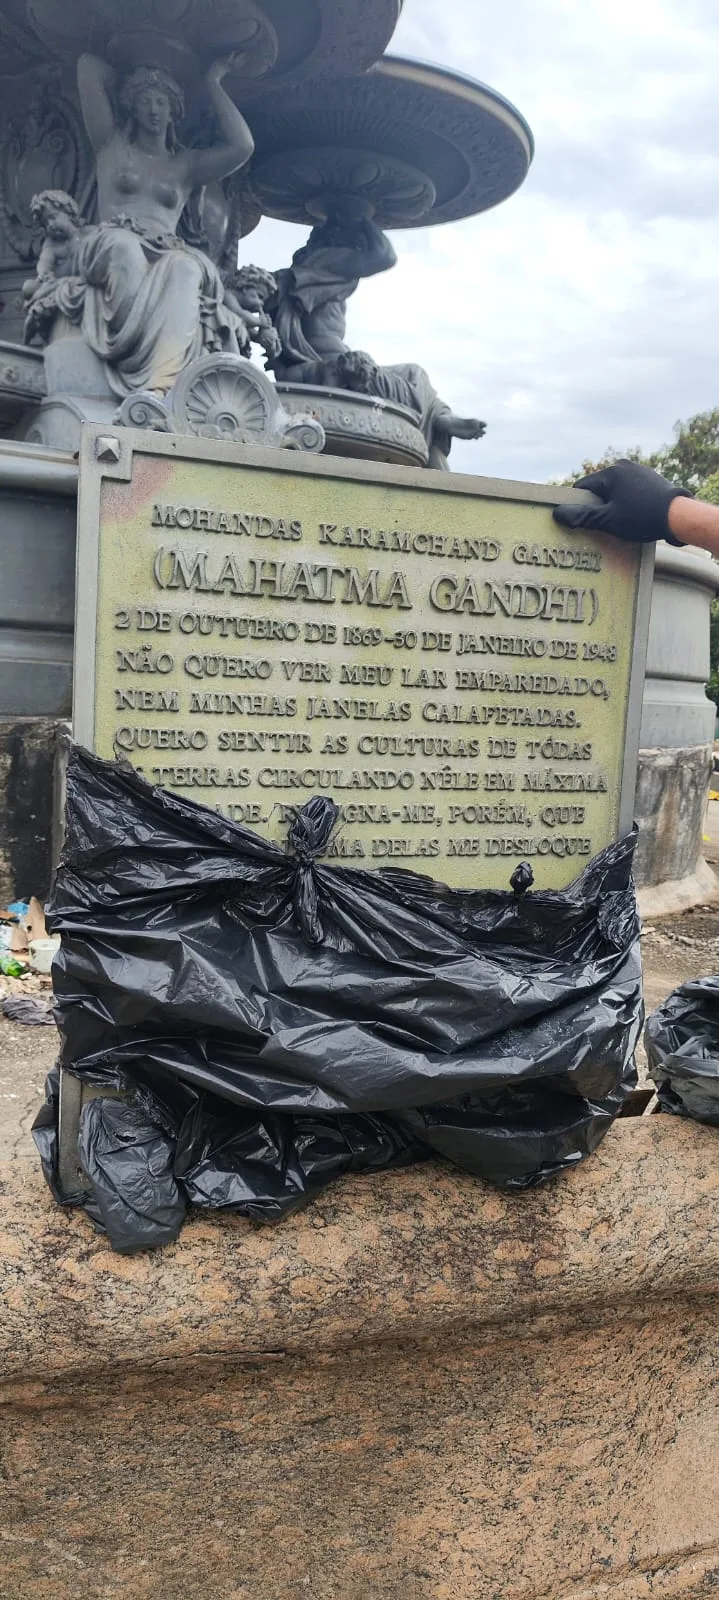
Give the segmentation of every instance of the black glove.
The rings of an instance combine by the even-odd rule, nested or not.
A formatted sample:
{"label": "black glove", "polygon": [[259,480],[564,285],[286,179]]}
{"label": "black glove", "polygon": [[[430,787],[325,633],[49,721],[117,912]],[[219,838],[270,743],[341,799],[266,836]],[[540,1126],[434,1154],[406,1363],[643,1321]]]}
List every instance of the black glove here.
{"label": "black glove", "polygon": [[676,546],[683,544],[669,530],[668,515],[671,502],[678,496],[693,498],[688,491],[677,487],[648,467],[622,459],[615,464],[580,480],[575,487],[592,491],[605,503],[600,506],[558,505],[553,512],[555,521],[567,528],[606,532],[623,541],[635,543],[651,543],[663,539]]}

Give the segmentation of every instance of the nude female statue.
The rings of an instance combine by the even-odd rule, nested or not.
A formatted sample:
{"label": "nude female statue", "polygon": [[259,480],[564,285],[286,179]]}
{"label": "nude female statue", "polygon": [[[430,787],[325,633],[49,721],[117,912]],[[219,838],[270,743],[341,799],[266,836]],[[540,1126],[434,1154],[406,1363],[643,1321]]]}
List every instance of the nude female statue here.
{"label": "nude female statue", "polygon": [[249,126],[221,84],[232,63],[218,60],[210,69],[205,80],[221,138],[213,147],[197,150],[183,149],[175,131],[184,114],[183,91],[162,67],[140,65],[117,85],[112,67],[88,53],[78,62],[78,88],[86,129],[96,155],[99,223],[84,233],[77,269],[86,287],[81,325],[84,340],[105,364],[110,388],[121,397],[138,389],[167,393],[187,363],[209,349],[239,353],[234,314],[224,307],[222,280],[209,258],[180,239],[175,231],[192,190],[228,175],[247,163],[254,148]]}

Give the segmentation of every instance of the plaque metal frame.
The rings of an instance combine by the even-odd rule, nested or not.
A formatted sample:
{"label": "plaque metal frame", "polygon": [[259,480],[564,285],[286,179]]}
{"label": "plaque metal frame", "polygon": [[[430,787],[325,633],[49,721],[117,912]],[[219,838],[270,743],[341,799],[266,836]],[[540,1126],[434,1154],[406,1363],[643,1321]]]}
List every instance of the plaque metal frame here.
{"label": "plaque metal frame", "polygon": [[[100,499],[103,480],[131,481],[135,455],[158,456],[296,475],[377,484],[442,493],[545,505],[592,502],[593,497],[580,490],[479,476],[437,472],[345,458],[318,456],[261,447],[253,447],[161,433],[86,425],[83,430],[80,457],[73,716],[73,738],[86,748],[93,749],[97,634]],[[641,549],[618,816],[620,837],[632,828],[654,572],[654,546],[645,544]]]}

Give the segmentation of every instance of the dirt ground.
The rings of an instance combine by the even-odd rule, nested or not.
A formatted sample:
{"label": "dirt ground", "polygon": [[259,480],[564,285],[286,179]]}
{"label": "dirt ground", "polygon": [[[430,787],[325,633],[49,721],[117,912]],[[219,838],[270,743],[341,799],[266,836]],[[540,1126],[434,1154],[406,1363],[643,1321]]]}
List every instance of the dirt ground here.
{"label": "dirt ground", "polygon": [[[29,1130],[43,1098],[45,1076],[55,1062],[58,1046],[58,1035],[55,1026],[28,1026],[8,1021],[0,1015],[0,1161],[36,1154]],[[14,995],[27,991],[19,981],[7,980],[0,974],[0,1001],[10,992]],[[44,1001],[51,992],[49,982],[31,981],[33,995]]]}
{"label": "dirt ground", "polygon": [[[26,1026],[0,1018],[0,1161],[35,1155],[30,1128],[42,1099],[44,1079],[54,1061],[57,1049],[57,1035],[54,1027]],[[654,1010],[674,988],[690,979],[719,973],[719,903],[647,924],[642,937],[644,959],[646,1008],[648,1013]],[[706,858],[719,877],[719,801],[710,803],[705,844]],[[11,984],[0,976],[0,1001],[11,987],[17,993],[21,986],[16,982]],[[640,1052],[640,1069],[644,1067],[643,1052]]]}

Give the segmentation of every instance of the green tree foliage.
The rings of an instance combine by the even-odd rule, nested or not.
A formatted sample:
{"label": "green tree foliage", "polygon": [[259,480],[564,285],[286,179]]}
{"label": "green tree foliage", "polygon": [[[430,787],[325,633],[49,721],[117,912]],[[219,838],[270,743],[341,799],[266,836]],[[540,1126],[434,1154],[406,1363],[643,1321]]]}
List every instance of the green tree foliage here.
{"label": "green tree foliage", "polygon": [[581,477],[611,465],[621,459],[628,459],[654,468],[671,481],[703,498],[712,498],[703,492],[708,482],[717,479],[714,489],[717,495],[715,503],[719,504],[719,408],[709,412],[697,414],[686,422],[678,422],[675,426],[674,442],[648,455],[638,447],[623,450],[609,449],[598,462],[585,461],[579,470],[563,481],[571,484]]}
{"label": "green tree foliage", "polygon": [[[675,439],[672,445],[659,451],[649,462],[671,481],[705,498],[712,499],[711,495],[702,492],[713,479],[719,479],[719,408],[710,412],[698,414],[685,423],[678,423],[675,428]],[[718,489],[715,483],[714,492]]]}
{"label": "green tree foliage", "polygon": [[560,486],[573,485],[577,480],[615,464],[618,460],[628,460],[646,465],[654,465],[653,460],[643,454],[639,447],[622,450],[608,449],[600,460],[593,462],[586,459],[579,469],[566,477],[554,481]]}
{"label": "green tree foliage", "polygon": [[[569,483],[611,465],[620,459],[628,459],[652,467],[672,482],[710,503],[719,506],[719,408],[676,423],[673,443],[648,456],[637,447],[623,451],[609,449],[599,462],[583,462],[581,469],[563,481]],[[707,689],[708,696],[715,701],[719,712],[719,602],[715,602],[712,612],[711,637],[711,675]]]}
{"label": "green tree foliage", "polygon": [[711,504],[719,506],[719,471],[714,471],[702,484],[697,491],[697,498],[707,502]]}

